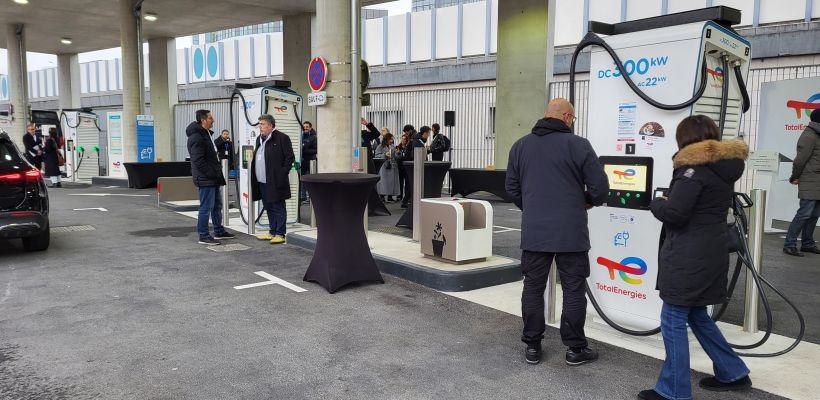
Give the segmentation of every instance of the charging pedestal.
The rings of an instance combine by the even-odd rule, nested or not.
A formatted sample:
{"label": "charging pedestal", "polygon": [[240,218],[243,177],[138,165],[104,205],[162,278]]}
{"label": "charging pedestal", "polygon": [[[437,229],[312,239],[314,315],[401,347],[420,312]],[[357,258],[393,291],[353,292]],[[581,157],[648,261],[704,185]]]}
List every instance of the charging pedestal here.
{"label": "charging pedestal", "polygon": [[[607,26],[613,34],[603,39],[622,61],[623,71],[615,66],[612,56],[600,46],[592,48],[590,68],[589,104],[588,137],[609,178],[610,189],[604,206],[589,210],[590,254],[591,273],[588,281],[591,292],[605,314],[614,322],[629,329],[648,330],[658,327],[662,302],[656,289],[659,243],[662,225],[648,210],[657,186],[667,187],[672,177],[672,157],[678,150],[675,138],[676,125],[685,117],[695,114],[706,115],[719,122],[722,108],[726,114],[723,132],[724,141],[738,136],[742,97],[735,75],[723,70],[722,65],[738,66],[744,79],[749,71],[750,43],[714,21],[693,22],[680,25],[654,23],[651,19]],[[697,97],[690,105],[670,110],[658,108],[640,97],[625,81],[623,74],[655,102],[679,105]],[[725,78],[730,77],[727,100],[722,99]]]}
{"label": "charging pedestal", "polygon": [[[233,118],[243,123],[233,133],[236,143],[243,151],[243,161],[238,179],[240,185],[238,198],[249,198],[249,170],[251,163],[245,161],[245,153],[248,145],[252,150],[260,133],[257,124],[259,115],[268,114],[272,115],[275,121],[275,129],[287,135],[290,139],[296,161],[301,160],[302,114],[302,97],[295,92],[284,87],[272,86],[261,87],[239,90],[244,100],[239,108],[239,114]],[[287,223],[292,224],[298,222],[299,201],[299,187],[300,183],[298,171],[292,166],[289,175],[289,181],[291,188],[291,198],[286,200],[287,218]],[[251,223],[255,220],[256,215],[248,215],[248,201],[240,201],[241,206],[240,210],[245,220]],[[260,209],[258,204],[256,210]]]}
{"label": "charging pedestal", "polygon": [[98,118],[96,114],[78,111],[63,111],[61,121],[61,127],[66,143],[72,140],[73,144],[70,149],[66,147],[66,177],[73,182],[82,179],[89,179],[100,175],[100,169],[98,149],[100,131],[98,127]]}

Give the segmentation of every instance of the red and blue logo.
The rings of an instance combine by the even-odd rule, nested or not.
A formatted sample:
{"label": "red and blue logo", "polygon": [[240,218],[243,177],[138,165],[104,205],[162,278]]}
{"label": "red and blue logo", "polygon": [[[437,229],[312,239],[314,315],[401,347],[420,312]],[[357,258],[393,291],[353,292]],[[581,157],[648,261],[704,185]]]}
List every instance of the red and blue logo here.
{"label": "red and blue logo", "polygon": [[812,111],[820,108],[820,93],[816,93],[808,98],[805,102],[801,101],[793,100],[788,100],[786,104],[786,108],[792,108],[796,111],[796,116],[799,120],[801,117],[801,112],[805,113],[805,117],[809,118]]}
{"label": "red and blue logo", "polygon": [[724,80],[724,72],[722,68],[718,67],[717,66],[714,70],[712,69],[708,69],[707,67],[707,72],[718,84],[722,85]]}
{"label": "red and blue logo", "polygon": [[282,113],[286,112],[288,109],[289,108],[285,105],[281,105],[283,106],[275,106],[274,108],[277,112]]}
{"label": "red and blue logo", "polygon": [[641,283],[642,279],[633,278],[629,275],[644,275],[648,269],[646,262],[640,258],[636,257],[627,257],[618,262],[602,257],[598,257],[596,261],[600,265],[608,269],[611,281],[615,279],[615,271],[617,270],[621,279],[626,283],[636,285]]}
{"label": "red and blue logo", "polygon": [[620,178],[618,179],[630,181],[633,180],[635,175],[636,175],[636,171],[633,169],[627,169],[622,171],[618,170],[615,170],[612,172]]}

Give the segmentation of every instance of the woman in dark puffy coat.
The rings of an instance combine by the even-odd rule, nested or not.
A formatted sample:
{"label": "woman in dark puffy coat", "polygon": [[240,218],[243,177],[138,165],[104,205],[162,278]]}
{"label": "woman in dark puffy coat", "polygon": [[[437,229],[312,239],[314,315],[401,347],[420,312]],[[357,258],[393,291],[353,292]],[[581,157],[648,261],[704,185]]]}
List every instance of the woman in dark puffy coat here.
{"label": "woman in dark puffy coat", "polygon": [[742,140],[720,140],[720,132],[714,121],[704,115],[686,117],[677,127],[676,135],[679,151],[673,158],[674,173],[667,196],[653,200],[651,210],[655,217],[663,223],[667,235],[660,250],[657,288],[663,301],[661,316],[661,329],[666,352],[666,357],[654,389],[640,392],[639,397],[643,399],[691,399],[689,346],[687,332],[687,324],[713,363],[715,376],[703,379],[698,383],[704,389],[716,391],[750,389],[749,369],[733,350],[705,310],[708,305],[722,304],[726,298],[728,269],[729,265],[727,214],[732,205],[735,182],[743,175],[748,148]]}
{"label": "woman in dark puffy coat", "polygon": [[55,138],[56,136],[56,129],[52,127],[44,137],[43,150],[44,176],[50,178],[53,188],[61,188],[61,173],[58,156],[60,150]]}

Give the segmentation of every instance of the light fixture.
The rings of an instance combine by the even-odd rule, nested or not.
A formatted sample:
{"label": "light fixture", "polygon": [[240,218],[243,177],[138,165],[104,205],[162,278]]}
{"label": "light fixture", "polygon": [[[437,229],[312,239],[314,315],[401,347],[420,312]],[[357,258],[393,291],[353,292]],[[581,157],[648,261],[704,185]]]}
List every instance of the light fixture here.
{"label": "light fixture", "polygon": [[27,4],[30,2],[27,0],[14,0],[15,3],[23,5]]}
{"label": "light fixture", "polygon": [[69,38],[62,38],[61,41],[62,44],[68,45],[72,44],[72,40]]}
{"label": "light fixture", "polygon": [[150,13],[146,12],[144,16],[144,18],[146,21],[153,22],[157,20],[158,18],[157,14],[153,13]]}

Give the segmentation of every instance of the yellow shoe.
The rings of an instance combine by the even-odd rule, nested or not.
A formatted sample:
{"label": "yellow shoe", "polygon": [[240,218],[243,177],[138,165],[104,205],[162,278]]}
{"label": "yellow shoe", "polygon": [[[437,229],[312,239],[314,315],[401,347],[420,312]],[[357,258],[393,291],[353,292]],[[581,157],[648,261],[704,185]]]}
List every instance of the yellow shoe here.
{"label": "yellow shoe", "polygon": [[271,245],[272,244],[280,244],[285,243],[285,239],[283,236],[277,235],[270,240]]}
{"label": "yellow shoe", "polygon": [[272,235],[268,234],[257,235],[257,239],[261,240],[265,240],[269,241],[273,239],[274,238]]}

